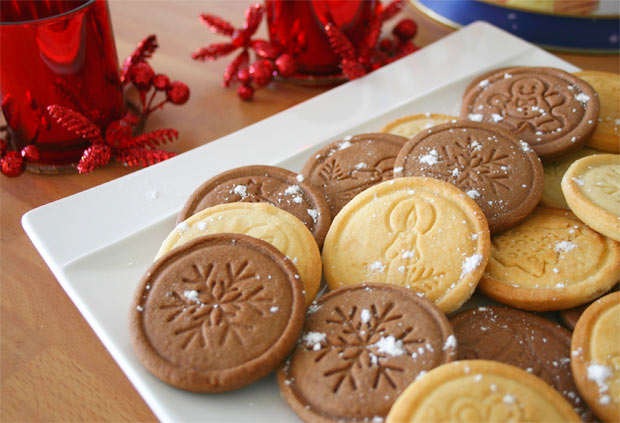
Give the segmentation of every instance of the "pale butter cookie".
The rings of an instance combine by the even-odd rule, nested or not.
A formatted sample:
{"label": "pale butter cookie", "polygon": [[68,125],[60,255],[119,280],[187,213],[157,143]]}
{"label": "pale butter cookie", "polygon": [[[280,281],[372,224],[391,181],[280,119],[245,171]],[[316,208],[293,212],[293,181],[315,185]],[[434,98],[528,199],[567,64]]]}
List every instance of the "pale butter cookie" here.
{"label": "pale butter cookie", "polygon": [[589,83],[599,95],[600,110],[597,127],[595,131],[585,144],[593,148],[612,153],[620,153],[620,75],[613,73],[587,70],[574,73],[579,78]]}
{"label": "pale butter cookie", "polygon": [[381,131],[405,137],[410,138],[422,131],[437,125],[454,121],[460,119],[457,117],[443,114],[433,113],[423,113],[400,118],[391,122],[384,127]]}
{"label": "pale butter cookie", "polygon": [[240,233],[264,240],[273,245],[293,262],[299,271],[306,293],[306,305],[310,304],[318,291],[321,279],[321,259],[318,247],[311,233],[303,223],[291,214],[281,209],[266,203],[228,203],[204,209],[177,225],[164,241],[161,246],[156,258],[160,257],[172,249],[190,240],[203,235],[221,233]]}
{"label": "pale butter cookie", "polygon": [[328,232],[323,249],[323,260],[325,279],[331,289],[346,285],[368,282],[388,283],[407,287],[435,302],[440,309],[447,313],[457,310],[473,293],[489,258],[490,239],[488,225],[482,211],[472,199],[453,185],[436,179],[419,177],[404,177],[376,185],[359,194],[344,207],[336,217]]}
{"label": "pale butter cookie", "polygon": [[620,155],[606,154],[600,154],[583,158],[573,163],[565,173],[561,183],[562,191],[570,208],[581,220],[600,233],[620,242]]}
{"label": "pale butter cookie", "polygon": [[466,360],[446,364],[434,369],[411,384],[394,404],[387,418],[387,423],[422,422],[494,422],[498,421],[523,422],[577,422],[581,421],[570,405],[561,395],[542,380],[516,367],[499,362],[483,360]]}
{"label": "pale butter cookie", "polygon": [[577,218],[569,211],[554,209],[538,208],[528,219],[518,226],[492,238],[491,257],[479,286],[482,292],[499,302],[527,310],[540,311],[558,310],[573,307],[592,300],[610,289],[617,282],[620,269],[620,244],[595,232]]}
{"label": "pale butter cookie", "polygon": [[620,421],[620,291],[607,295],[592,303],[585,311],[576,324],[571,343],[571,366],[577,386],[582,396],[594,412],[604,421],[615,422]]}

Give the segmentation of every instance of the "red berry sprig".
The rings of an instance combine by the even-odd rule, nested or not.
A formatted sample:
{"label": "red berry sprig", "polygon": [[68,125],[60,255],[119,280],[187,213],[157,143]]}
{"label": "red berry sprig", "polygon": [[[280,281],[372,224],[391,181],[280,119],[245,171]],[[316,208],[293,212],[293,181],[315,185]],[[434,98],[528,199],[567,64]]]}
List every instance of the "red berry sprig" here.
{"label": "red berry sprig", "polygon": [[35,145],[28,145],[22,148],[21,152],[9,150],[8,144],[5,140],[0,138],[0,170],[6,177],[16,177],[22,174],[25,169],[27,161],[35,161],[39,160],[39,151]]}
{"label": "red berry sprig", "polygon": [[[241,51],[226,68],[223,75],[222,85],[227,88],[236,83],[241,84],[237,91],[238,96],[244,100],[250,100],[253,96],[256,88],[268,85],[276,74],[287,78],[296,72],[296,64],[290,54],[282,54],[274,44],[264,39],[252,39],[264,15],[264,7],[259,3],[255,3],[246,10],[244,27],[236,29],[232,24],[217,16],[209,14],[202,14],[199,19],[214,33],[230,37],[232,41],[224,43],[214,43],[196,50],[192,55],[193,60],[212,61],[240,49]],[[255,61],[250,64],[249,50],[254,51]]]}

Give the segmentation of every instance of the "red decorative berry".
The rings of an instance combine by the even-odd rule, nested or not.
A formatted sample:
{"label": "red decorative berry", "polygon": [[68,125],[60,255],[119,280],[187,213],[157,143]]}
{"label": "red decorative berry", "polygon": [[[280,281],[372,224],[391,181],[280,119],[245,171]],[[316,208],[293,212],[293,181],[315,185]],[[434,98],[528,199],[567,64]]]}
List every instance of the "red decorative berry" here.
{"label": "red decorative berry", "polygon": [[412,39],[416,35],[417,31],[417,24],[411,19],[407,18],[402,20],[395,26],[393,30],[393,34],[402,42],[406,42]]}
{"label": "red decorative berry", "polygon": [[296,72],[297,68],[296,62],[291,55],[287,54],[282,54],[276,59],[275,64],[279,74],[283,77],[287,77],[292,76]]}
{"label": "red decorative berry", "polygon": [[27,145],[21,149],[21,156],[28,161],[36,161],[40,159],[40,154],[38,148],[34,145]]}
{"label": "red decorative berry", "polygon": [[249,85],[244,85],[239,86],[237,93],[239,97],[243,100],[248,101],[252,98],[254,93],[254,89]]}
{"label": "red decorative berry", "polygon": [[158,74],[154,76],[152,81],[154,86],[156,90],[162,91],[167,89],[170,83],[169,77],[167,75],[163,74]]}
{"label": "red decorative berry", "polygon": [[269,61],[264,59],[256,62],[250,66],[250,72],[252,76],[254,81],[260,86],[266,85],[271,81],[274,69],[273,64]]}
{"label": "red decorative berry", "polygon": [[131,80],[134,85],[140,90],[145,90],[149,88],[152,82],[155,72],[149,64],[145,62],[139,62],[134,65],[131,70]]}
{"label": "red decorative berry", "polygon": [[4,139],[0,139],[0,157],[4,155],[8,149],[8,145],[6,141]]}
{"label": "red decorative berry", "polygon": [[381,40],[379,46],[382,51],[387,52],[391,52],[394,48],[394,43],[391,39],[387,38]]}
{"label": "red decorative berry", "polygon": [[181,105],[187,102],[190,95],[190,91],[187,85],[178,81],[174,81],[169,84],[166,93],[167,100],[176,105]]}
{"label": "red decorative berry", "polygon": [[237,77],[240,82],[244,85],[248,85],[252,80],[252,76],[250,72],[249,68],[245,68],[240,70],[237,72]]}
{"label": "red decorative berry", "polygon": [[0,159],[1,169],[2,173],[6,176],[11,177],[17,177],[24,171],[25,167],[25,161],[19,153],[15,151],[9,151]]}

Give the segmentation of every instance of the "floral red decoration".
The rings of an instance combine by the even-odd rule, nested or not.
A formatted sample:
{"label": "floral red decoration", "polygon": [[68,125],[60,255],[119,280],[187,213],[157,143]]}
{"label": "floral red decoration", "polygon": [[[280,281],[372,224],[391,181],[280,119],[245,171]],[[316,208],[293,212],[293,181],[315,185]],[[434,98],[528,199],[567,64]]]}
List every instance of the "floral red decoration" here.
{"label": "floral red decoration", "polygon": [[[212,61],[241,49],[241,51],[226,68],[223,75],[222,86],[229,87],[235,83],[241,84],[236,93],[242,100],[250,100],[256,89],[269,83],[275,75],[285,78],[293,76],[298,68],[292,55],[279,51],[278,47],[269,41],[261,39],[251,39],[262,19],[264,8],[260,3],[255,3],[246,10],[244,27],[238,29],[226,20],[212,14],[201,14],[200,19],[212,32],[232,38],[229,42],[211,44],[195,51],[192,56],[195,60]],[[410,19],[404,19],[393,29],[394,39],[388,38],[380,39],[381,29],[384,22],[398,14],[404,6],[406,0],[394,0],[385,7],[378,2],[359,45],[354,45],[348,40],[339,27],[331,23],[327,23],[324,28],[333,51],[341,57],[340,65],[343,75],[349,80],[358,78],[369,72],[419,49],[411,41],[417,30],[415,22]],[[254,51],[255,61],[251,63],[249,51]]]}

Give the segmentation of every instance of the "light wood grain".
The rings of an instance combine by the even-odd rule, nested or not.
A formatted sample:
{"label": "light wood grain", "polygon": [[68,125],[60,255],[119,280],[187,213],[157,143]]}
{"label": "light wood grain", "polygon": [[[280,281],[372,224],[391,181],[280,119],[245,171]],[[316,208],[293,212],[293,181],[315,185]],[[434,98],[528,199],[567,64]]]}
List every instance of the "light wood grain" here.
{"label": "light wood grain", "polygon": [[[131,169],[114,164],[88,175],[45,176],[27,173],[16,179],[0,177],[0,406],[0,421],[154,421],[155,418],[70,301],[25,234],[20,224],[21,216],[31,209],[131,173]],[[166,148],[179,152],[186,151],[265,118],[323,92],[327,88],[309,88],[283,83],[274,84],[257,92],[253,103],[238,100],[234,90],[220,87],[221,76],[229,58],[213,63],[201,63],[190,60],[190,53],[196,48],[221,39],[202,26],[196,17],[202,12],[209,12],[231,19],[235,25],[241,25],[243,12],[251,1],[117,1],[110,3],[119,58],[125,58],[143,37],[152,33],[157,34],[161,46],[152,62],[155,69],[188,84],[192,91],[191,100],[183,107],[168,106],[149,120],[149,128],[174,127],[181,133],[180,140]],[[418,21],[420,30],[415,42],[424,46],[452,31],[425,18],[410,7],[404,13]],[[619,56],[588,56],[559,54],[563,58],[583,68],[619,71]]]}

